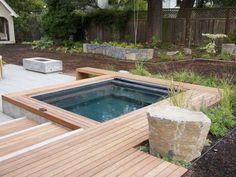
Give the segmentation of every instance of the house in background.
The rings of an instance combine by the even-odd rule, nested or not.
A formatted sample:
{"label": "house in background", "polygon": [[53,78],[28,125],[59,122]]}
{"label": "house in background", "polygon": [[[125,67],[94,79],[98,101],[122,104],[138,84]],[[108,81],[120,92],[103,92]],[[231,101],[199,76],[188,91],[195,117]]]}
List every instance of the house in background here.
{"label": "house in background", "polygon": [[0,0],[0,44],[8,44],[15,43],[15,39],[14,24],[14,17],[17,18],[18,16],[12,8],[7,4],[5,0]]}
{"label": "house in background", "polygon": [[169,9],[170,8],[179,8],[181,3],[181,0],[163,0],[163,8]]}

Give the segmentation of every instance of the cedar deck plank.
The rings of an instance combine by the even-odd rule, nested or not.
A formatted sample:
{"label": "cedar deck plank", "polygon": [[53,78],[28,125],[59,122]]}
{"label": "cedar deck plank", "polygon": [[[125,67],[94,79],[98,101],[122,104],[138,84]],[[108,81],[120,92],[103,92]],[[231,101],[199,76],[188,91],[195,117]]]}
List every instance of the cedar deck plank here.
{"label": "cedar deck plank", "polygon": [[[62,152],[58,154],[56,158],[49,159],[51,158],[49,156],[47,159],[43,159],[40,161],[35,162],[37,163],[32,163],[24,168],[19,169],[15,175],[18,174],[22,174],[26,175],[26,174],[35,172],[41,170],[41,173],[45,172],[44,171],[48,172],[47,169],[50,169],[50,172],[53,172],[53,169],[58,170],[62,170],[73,165],[78,163],[81,162],[85,163],[86,161],[85,160],[90,158],[97,154],[101,155],[105,155],[112,147],[117,149],[120,146],[122,146],[122,142],[135,140],[143,136],[142,132],[144,132],[146,128],[141,128],[140,126],[140,130],[136,131],[137,132],[128,131],[127,134],[123,133],[119,136],[115,134],[113,138],[114,139],[110,138],[110,141],[106,141],[99,143],[97,140],[97,144],[92,145],[88,148],[79,144],[77,148],[72,147],[73,150],[69,149],[68,148],[69,153],[67,152]],[[100,158],[97,155],[96,158]],[[67,163],[70,162],[69,164]]]}
{"label": "cedar deck plank", "polygon": [[0,156],[3,156],[16,151],[30,146],[41,142],[62,134],[67,132],[67,130],[63,128],[56,125],[48,125],[32,130],[16,135],[15,136],[4,139],[0,142]]}
{"label": "cedar deck plank", "polygon": [[10,122],[6,124],[0,125],[0,137],[3,136],[19,131],[29,128],[30,128],[37,125],[38,124],[34,121],[26,118],[24,119],[19,120],[12,122]]}

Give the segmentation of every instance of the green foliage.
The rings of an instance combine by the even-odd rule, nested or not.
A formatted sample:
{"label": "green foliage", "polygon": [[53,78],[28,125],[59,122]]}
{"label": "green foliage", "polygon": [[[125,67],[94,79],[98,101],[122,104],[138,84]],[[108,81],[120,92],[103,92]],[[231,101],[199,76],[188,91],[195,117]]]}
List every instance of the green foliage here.
{"label": "green foliage", "polygon": [[[220,79],[215,76],[205,77],[199,75],[192,72],[182,71],[184,72],[176,72],[170,75],[166,76],[157,76],[155,77],[169,79],[177,81],[183,82],[200,85],[212,87],[216,87],[220,88],[221,96],[221,100],[219,104],[215,107],[208,109],[210,108],[202,108],[202,111],[211,119],[212,123],[212,125],[210,129],[211,134],[216,135],[214,136],[220,137],[224,136],[227,132],[229,128],[232,128],[235,124],[235,120],[233,114],[233,107],[236,103],[236,86],[231,85],[229,80],[224,80]],[[174,98],[177,100],[174,100],[174,104],[183,104],[181,100],[186,100],[180,96],[180,98]],[[169,94],[179,94],[177,89],[176,93],[173,91]]]}
{"label": "green foliage", "polygon": [[231,58],[231,54],[227,52],[223,52],[219,55],[219,59],[222,60],[230,60]]}
{"label": "green foliage", "polygon": [[185,59],[185,55],[181,52],[180,51],[177,55],[176,53],[175,59],[176,57],[176,60],[184,60]]}
{"label": "green foliage", "polygon": [[151,76],[151,74],[144,65],[144,62],[138,62],[135,64],[135,68],[130,71],[132,74],[144,76]]}
{"label": "green foliage", "polygon": [[49,38],[43,38],[40,40],[36,41],[36,40],[32,42],[32,49],[39,49],[43,50],[44,49],[48,49],[52,47],[53,45],[53,41],[48,39]]}
{"label": "green foliage", "polygon": [[230,85],[226,83],[224,83],[221,90],[220,89],[221,96],[221,100],[218,106],[210,109],[203,108],[203,112],[211,119],[212,123],[210,130],[210,132],[214,135],[218,137],[223,137],[228,131],[228,129],[232,128],[235,124],[235,120],[233,114],[233,97],[234,97],[236,93],[233,89],[233,86]]}
{"label": "green foliage", "polygon": [[158,48],[160,46],[161,42],[160,38],[159,40],[157,36],[153,36],[151,40],[151,48]]}
{"label": "green foliage", "polygon": [[143,152],[148,153],[149,152],[149,148],[147,146],[143,145],[142,146],[138,146],[138,148],[137,149]]}
{"label": "green foliage", "polygon": [[210,147],[212,145],[212,141],[208,139],[207,138],[204,144],[205,147]]}
{"label": "green foliage", "polygon": [[207,53],[204,53],[204,55],[203,53],[201,57],[205,59],[211,59],[212,58],[211,54]]}
{"label": "green foliage", "polygon": [[124,28],[132,15],[132,11],[128,10],[107,9],[106,9],[98,9],[96,10],[91,12],[86,15],[85,20],[87,25],[93,24],[100,25],[113,28],[118,31]]}
{"label": "green foliage", "polygon": [[44,32],[51,38],[58,41],[59,40],[64,40],[69,39],[70,35],[74,34],[75,32],[74,19],[74,15],[73,13],[75,9],[75,7],[73,4],[73,0],[45,0],[47,4],[48,9],[47,13],[43,16],[42,21]]}
{"label": "green foliage", "polygon": [[226,37],[224,41],[227,43],[235,43],[236,45],[236,29],[235,29],[228,35],[227,39]]}
{"label": "green foliage", "polygon": [[182,166],[186,168],[189,168],[193,165],[189,162],[184,160],[177,159],[174,157],[170,155],[167,155],[162,158],[162,159],[169,162],[177,165]]}
{"label": "green foliage", "polygon": [[128,48],[134,48],[141,49],[145,47],[143,45],[138,43],[136,44],[132,43],[120,42],[112,41],[108,42],[100,43],[99,42],[95,40],[96,41],[92,41],[89,43],[94,44],[101,44],[113,46],[117,47]]}
{"label": "green foliage", "polygon": [[7,2],[15,11],[19,16],[19,17],[14,19],[14,23],[16,36],[16,40],[19,41],[28,40],[32,40],[32,35],[34,35],[34,33],[38,33],[38,32],[42,31],[41,22],[41,14],[43,13],[44,7],[45,5],[44,0],[7,0]]}
{"label": "green foliage", "polygon": [[162,49],[174,50],[178,48],[177,47],[175,44],[171,43],[162,43],[161,46]]}
{"label": "green foliage", "polygon": [[158,58],[162,61],[166,61],[170,60],[170,56],[169,56],[164,52],[157,52],[157,54],[156,54]]}

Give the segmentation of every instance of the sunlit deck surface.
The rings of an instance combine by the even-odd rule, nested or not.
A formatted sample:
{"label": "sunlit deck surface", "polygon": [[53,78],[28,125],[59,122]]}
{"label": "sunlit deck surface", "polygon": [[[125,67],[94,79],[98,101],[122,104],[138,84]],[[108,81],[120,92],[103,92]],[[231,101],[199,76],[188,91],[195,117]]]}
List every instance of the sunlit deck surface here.
{"label": "sunlit deck surface", "polygon": [[[165,105],[170,103],[167,99],[146,107],[145,107],[112,120],[102,123],[87,122],[86,127],[82,118],[77,120],[75,126],[70,126],[74,123],[64,115],[62,123],[64,127],[75,129],[68,136],[36,148],[10,156],[4,156],[0,157],[0,176],[91,176],[143,176],[178,177],[183,175],[188,170],[137,150],[136,146],[148,139],[148,125],[146,113],[147,109],[154,106]],[[7,100],[14,104],[21,106],[29,110],[36,111],[38,107],[30,102],[28,96],[43,92],[48,92],[57,89],[72,87],[105,79],[119,77],[170,86],[170,81],[156,79],[113,72],[91,68],[82,68],[77,70],[77,79],[83,79],[66,84],[13,94],[4,95],[3,99]],[[191,95],[190,101],[192,105],[198,107],[203,106],[211,106],[215,104],[219,101],[219,94],[217,89],[175,82],[174,85],[183,87],[187,95]],[[49,117],[51,121],[57,121],[61,118],[49,116],[56,109],[48,107],[49,115],[45,113],[45,117]],[[91,74],[98,77],[85,79]],[[82,125],[83,131],[75,130]]]}

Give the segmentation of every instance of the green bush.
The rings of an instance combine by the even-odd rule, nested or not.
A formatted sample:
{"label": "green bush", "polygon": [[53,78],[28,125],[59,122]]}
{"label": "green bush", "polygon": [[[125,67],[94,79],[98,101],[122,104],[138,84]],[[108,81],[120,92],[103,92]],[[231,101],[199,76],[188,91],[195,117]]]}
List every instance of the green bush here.
{"label": "green bush", "polygon": [[185,55],[181,52],[180,52],[175,56],[176,60],[184,60],[185,59]]}
{"label": "green bush", "polygon": [[144,62],[138,62],[135,64],[135,68],[129,71],[132,73],[132,74],[144,76],[151,76],[151,74],[144,65]]}
{"label": "green bush", "polygon": [[47,13],[43,16],[42,21],[43,28],[46,35],[53,39],[54,40],[58,41],[62,40],[69,39],[70,35],[74,34],[76,31],[73,21],[74,17],[73,13],[75,9],[75,7],[73,3],[73,0],[45,0],[47,5],[48,9]]}
{"label": "green bush", "polygon": [[231,54],[227,52],[223,52],[219,55],[219,59],[222,60],[230,60],[231,58]]}
{"label": "green bush", "polygon": [[132,15],[132,11],[128,10],[107,9],[98,9],[96,10],[91,12],[87,14],[85,18],[85,22],[87,25],[92,24],[101,25],[109,27],[113,27],[118,31],[126,26],[129,20]]}
{"label": "green bush", "polygon": [[227,43],[235,43],[236,45],[236,29],[235,29],[228,35],[227,39],[226,37],[224,41]]}
{"label": "green bush", "polygon": [[204,53],[204,55],[203,53],[201,57],[205,59],[211,59],[213,57],[208,53]]}
{"label": "green bush", "polygon": [[53,41],[48,39],[49,38],[43,38],[40,40],[36,40],[32,42],[32,49],[39,49],[43,50],[44,49],[48,49],[52,47],[53,45]]}
{"label": "green bush", "polygon": [[157,57],[162,61],[166,61],[170,60],[170,56],[169,56],[164,52],[157,52]]}

